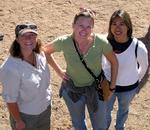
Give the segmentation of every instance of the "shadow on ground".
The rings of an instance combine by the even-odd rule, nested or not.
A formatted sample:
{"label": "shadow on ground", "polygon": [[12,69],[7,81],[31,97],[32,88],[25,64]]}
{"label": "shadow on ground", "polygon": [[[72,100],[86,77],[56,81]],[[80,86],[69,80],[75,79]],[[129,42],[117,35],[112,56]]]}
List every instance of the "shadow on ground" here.
{"label": "shadow on ground", "polygon": [[[150,25],[148,29],[148,30],[145,36],[137,39],[141,40],[143,43],[144,43],[148,51],[148,63],[150,60]],[[140,84],[141,89],[146,83],[149,79],[150,73],[150,65],[148,65],[148,69],[145,75]]]}

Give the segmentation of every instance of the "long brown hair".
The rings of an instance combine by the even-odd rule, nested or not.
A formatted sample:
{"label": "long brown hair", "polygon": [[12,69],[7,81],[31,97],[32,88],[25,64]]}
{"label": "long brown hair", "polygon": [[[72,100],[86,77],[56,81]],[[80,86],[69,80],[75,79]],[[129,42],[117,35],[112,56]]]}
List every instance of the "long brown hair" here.
{"label": "long brown hair", "polygon": [[112,23],[113,22],[115,18],[119,17],[123,19],[124,22],[128,28],[128,32],[127,33],[128,37],[132,37],[133,28],[132,25],[131,19],[129,15],[126,11],[122,10],[116,10],[112,15],[109,22],[108,35],[107,39],[110,40],[114,39],[114,37],[111,31],[111,27]]}
{"label": "long brown hair", "polygon": [[[23,59],[23,56],[21,52],[20,46],[16,39],[15,39],[12,44],[9,50],[10,55],[14,57]],[[40,39],[37,39],[37,43],[35,49],[33,51],[37,53],[40,53],[41,51],[41,46],[42,44]]]}

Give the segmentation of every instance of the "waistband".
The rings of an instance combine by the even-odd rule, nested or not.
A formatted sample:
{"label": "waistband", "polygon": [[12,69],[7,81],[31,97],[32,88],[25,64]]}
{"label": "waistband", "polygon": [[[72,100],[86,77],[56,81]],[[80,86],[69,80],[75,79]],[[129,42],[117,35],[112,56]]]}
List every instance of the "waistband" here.
{"label": "waistband", "polygon": [[86,102],[89,107],[90,110],[91,108],[91,111],[96,112],[98,108],[98,100],[95,87],[94,85],[96,85],[95,81],[92,85],[83,87],[79,87],[75,86],[72,80],[70,79],[68,80],[63,80],[61,85],[60,94],[60,98],[62,95],[62,93],[64,90],[67,91],[68,95],[72,100],[74,102],[78,102],[76,101],[80,100],[81,96],[85,96],[86,98]]}
{"label": "waistband", "polygon": [[123,92],[130,91],[138,87],[139,83],[139,81],[137,81],[137,82],[131,85],[125,86],[116,85],[116,89],[115,92]]}

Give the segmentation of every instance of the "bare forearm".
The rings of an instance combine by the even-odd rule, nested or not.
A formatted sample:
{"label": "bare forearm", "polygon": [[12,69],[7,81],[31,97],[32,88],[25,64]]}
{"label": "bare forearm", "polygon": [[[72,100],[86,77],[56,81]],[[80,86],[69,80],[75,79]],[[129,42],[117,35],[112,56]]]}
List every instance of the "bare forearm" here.
{"label": "bare forearm", "polygon": [[52,55],[47,55],[46,58],[47,56],[47,60],[51,67],[55,70],[58,75],[62,78],[61,73],[64,71],[62,69],[57,63],[54,59]]}
{"label": "bare forearm", "polygon": [[7,106],[10,113],[14,119],[16,123],[15,124],[16,129],[19,130],[23,130],[25,128],[25,124],[20,115],[20,113],[17,103],[13,102],[15,103],[7,103]]}
{"label": "bare forearm", "polygon": [[112,63],[111,66],[111,84],[110,88],[115,88],[117,76],[118,70],[118,62],[114,63]]}
{"label": "bare forearm", "polygon": [[118,71],[118,61],[114,53],[115,52],[111,52],[105,55],[109,62],[110,62],[111,66],[111,83],[110,88],[115,88],[116,82]]}
{"label": "bare forearm", "polygon": [[67,75],[66,75],[64,70],[58,65],[60,64],[57,64],[57,63],[53,57],[53,55],[52,55],[55,51],[55,49],[54,49],[52,44],[50,44],[46,45],[43,49],[44,51],[48,62],[51,66],[62,79],[67,79]]}
{"label": "bare forearm", "polygon": [[7,106],[10,113],[13,117],[15,121],[17,121],[21,120],[21,118],[19,110],[17,103],[7,103]]}

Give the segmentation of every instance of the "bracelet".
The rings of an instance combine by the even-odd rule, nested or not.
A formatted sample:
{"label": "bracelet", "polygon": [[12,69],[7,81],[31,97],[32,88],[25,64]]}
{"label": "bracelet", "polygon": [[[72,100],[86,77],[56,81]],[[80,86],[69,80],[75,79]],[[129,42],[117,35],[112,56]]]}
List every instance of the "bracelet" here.
{"label": "bracelet", "polygon": [[113,92],[117,89],[115,88],[109,88],[110,91]]}

